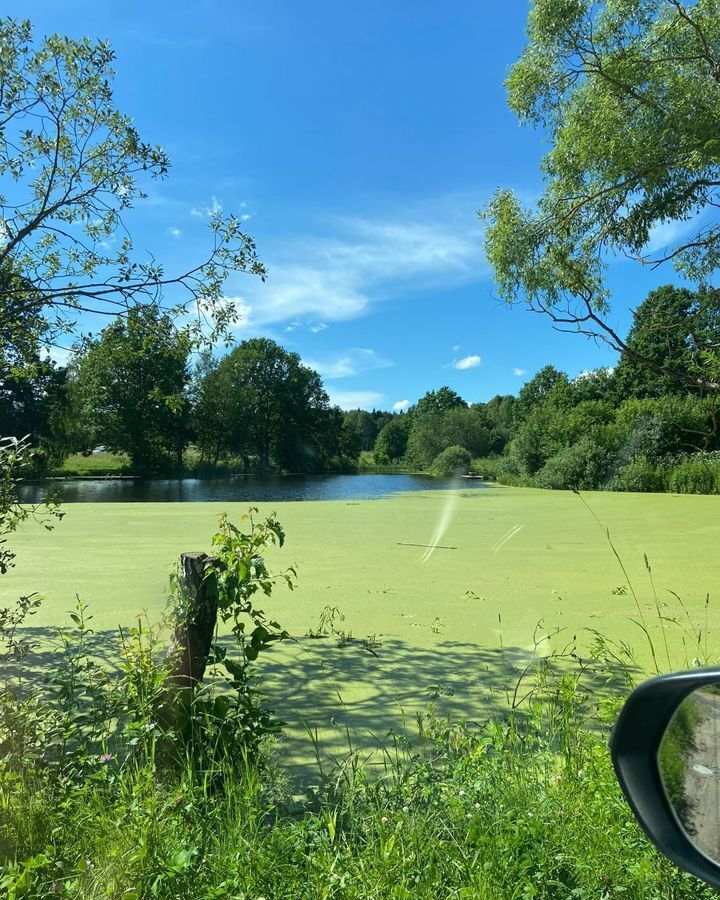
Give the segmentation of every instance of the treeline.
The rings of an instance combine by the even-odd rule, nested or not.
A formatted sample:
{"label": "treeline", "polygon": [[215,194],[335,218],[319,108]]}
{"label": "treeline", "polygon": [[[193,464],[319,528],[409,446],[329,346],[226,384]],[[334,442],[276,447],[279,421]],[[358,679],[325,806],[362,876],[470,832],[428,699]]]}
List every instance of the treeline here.
{"label": "treeline", "polygon": [[720,493],[720,447],[718,393],[689,392],[676,373],[698,372],[698,382],[717,380],[717,349],[720,345],[720,320],[717,290],[694,292],[684,288],[664,287],[652,292],[636,311],[624,354],[615,368],[589,371],[573,379],[549,365],[536,374],[516,395],[497,396],[486,403],[470,405],[447,387],[428,394],[405,414],[386,423],[377,435],[372,458],[378,464],[395,463],[446,475],[456,468],[470,469],[505,483],[560,489],[594,489]]}
{"label": "treeline", "polygon": [[318,374],[302,364],[299,356],[264,338],[245,340],[219,359],[206,353],[193,365],[190,338],[159,310],[150,306],[136,308],[104,329],[98,337],[87,337],[67,368],[59,368],[38,356],[29,376],[3,379],[0,391],[0,433],[32,436],[38,470],[55,468],[67,455],[101,446],[126,455],[133,473],[181,471],[190,467],[199,472],[220,468],[247,471],[325,472],[352,468],[360,451],[355,431],[346,423],[339,408],[332,406]]}
{"label": "treeline", "polygon": [[652,292],[637,309],[627,341],[628,351],[614,368],[589,371],[573,379],[551,366],[544,367],[515,395],[499,395],[484,403],[469,403],[447,386],[429,392],[405,413],[356,410],[344,412],[331,404],[318,373],[303,365],[299,356],[264,338],[247,339],[219,357],[208,353],[194,358],[190,338],[156,307],[136,308],[94,337],[87,337],[67,368],[59,368],[37,356],[31,377],[5,377],[0,388],[0,432],[33,437],[39,466],[53,469],[71,452],[88,452],[98,445],[127,455],[132,472],[185,471],[333,472],[380,466],[443,475],[472,470],[503,482],[549,488],[604,489],[641,491],[720,492],[719,392],[689,391],[677,377],[677,372],[696,372],[705,384],[713,380],[720,337],[718,292],[665,287]]}

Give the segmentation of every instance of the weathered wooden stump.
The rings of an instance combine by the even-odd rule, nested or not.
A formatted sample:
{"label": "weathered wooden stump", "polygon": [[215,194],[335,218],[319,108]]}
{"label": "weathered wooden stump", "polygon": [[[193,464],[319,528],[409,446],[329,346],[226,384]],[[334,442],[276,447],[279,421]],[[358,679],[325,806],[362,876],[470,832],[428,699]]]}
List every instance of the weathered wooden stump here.
{"label": "weathered wooden stump", "polygon": [[181,595],[172,636],[165,659],[168,666],[167,689],[160,703],[160,724],[166,727],[181,728],[187,717],[187,704],[191,697],[192,689],[203,680],[217,622],[218,600],[217,579],[211,567],[217,561],[203,552],[181,554]]}

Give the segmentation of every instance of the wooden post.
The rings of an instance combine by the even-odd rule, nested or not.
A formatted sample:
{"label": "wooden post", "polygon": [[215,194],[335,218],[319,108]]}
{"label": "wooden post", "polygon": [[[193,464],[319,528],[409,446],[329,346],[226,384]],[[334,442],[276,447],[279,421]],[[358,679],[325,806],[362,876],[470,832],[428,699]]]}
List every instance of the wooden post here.
{"label": "wooden post", "polygon": [[187,720],[187,704],[191,696],[190,690],[203,680],[217,621],[218,597],[217,578],[209,569],[216,559],[202,552],[181,554],[181,589],[183,594],[166,657],[169,668],[167,679],[168,688],[161,701],[159,709],[159,721],[163,726],[183,730]]}
{"label": "wooden post", "polygon": [[183,615],[176,621],[166,658],[172,665],[168,679],[169,683],[179,688],[192,687],[202,681],[204,675],[217,621],[218,595],[216,576],[209,570],[215,559],[202,552],[181,554],[183,602]]}

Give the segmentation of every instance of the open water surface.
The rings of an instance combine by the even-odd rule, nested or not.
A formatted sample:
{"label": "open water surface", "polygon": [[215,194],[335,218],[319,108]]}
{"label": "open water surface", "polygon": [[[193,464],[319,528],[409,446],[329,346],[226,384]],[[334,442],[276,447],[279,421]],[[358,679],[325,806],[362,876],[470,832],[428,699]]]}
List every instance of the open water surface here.
{"label": "open water surface", "polygon": [[487,483],[471,478],[439,479],[428,476],[403,474],[357,474],[359,475],[280,476],[240,475],[215,479],[183,478],[165,479],[117,478],[78,479],[62,479],[23,485],[20,490],[23,502],[39,502],[49,494],[56,495],[63,503],[86,502],[274,502],[320,500],[355,500],[376,499],[400,492],[455,489],[484,489],[490,487]]}

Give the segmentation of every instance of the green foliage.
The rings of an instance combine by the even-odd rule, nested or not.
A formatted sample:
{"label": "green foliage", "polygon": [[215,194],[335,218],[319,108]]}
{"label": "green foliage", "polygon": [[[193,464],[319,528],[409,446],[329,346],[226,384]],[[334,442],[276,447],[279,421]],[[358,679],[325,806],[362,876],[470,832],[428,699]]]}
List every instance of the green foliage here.
{"label": "green foliage", "polygon": [[388,743],[380,775],[356,761],[325,773],[324,787],[312,804],[300,809],[270,769],[244,763],[218,748],[210,765],[189,755],[178,768],[159,772],[152,757],[136,756],[130,766],[100,761],[83,782],[38,776],[30,767],[0,770],[0,883],[7,897],[65,896],[69,898],[154,897],[163,900],[238,897],[349,898],[505,897],[510,885],[516,897],[592,899],[617,895],[633,900],[710,900],[712,891],[659,855],[640,830],[618,786],[607,751],[608,731],[631,684],[628,669],[611,664],[612,649],[599,637],[589,659],[537,658],[518,681],[516,696],[527,695],[524,703],[510,712],[489,714],[481,723],[466,724],[430,714],[420,717],[416,741],[400,735]]}
{"label": "green foliage", "polygon": [[436,477],[448,477],[466,473],[471,463],[471,455],[464,447],[455,445],[448,447],[437,456],[430,467],[430,473]]}
{"label": "green foliage", "polygon": [[586,436],[572,445],[564,448],[548,460],[543,467],[537,472],[534,483],[541,487],[556,489],[590,490],[603,485],[615,455],[613,446],[605,446],[599,436]]}
{"label": "green foliage", "polygon": [[453,390],[446,386],[442,386],[440,389],[427,392],[424,396],[420,398],[412,410],[412,414],[419,417],[427,415],[441,414],[453,409],[467,407],[467,403]]}
{"label": "green foliage", "polygon": [[668,478],[667,467],[655,464],[643,456],[639,456],[621,467],[615,475],[609,485],[613,490],[633,492],[663,492],[668,490]]}
{"label": "green foliage", "polygon": [[189,328],[199,340],[210,321],[211,338],[225,332],[237,316],[236,305],[224,295],[223,286],[230,272],[242,271],[264,276],[265,270],[257,258],[253,241],[242,229],[240,219],[215,212],[210,221],[211,252],[205,259],[190,263],[186,270],[171,275],[152,257],[137,259],[121,217],[143,197],[147,178],[164,178],[171,164],[165,151],[142,140],[130,117],[117,109],[113,95],[114,53],[107,42],[83,38],[77,40],[56,34],[34,42],[31,23],[8,18],[0,20],[0,43],[3,47],[0,104],[4,150],[0,160],[0,176],[8,182],[3,209],[5,239],[0,250],[0,271],[21,275],[3,287],[0,312],[17,311],[10,319],[13,356],[20,357],[28,339],[49,328],[49,336],[72,330],[75,311],[108,315],[140,303],[156,303],[164,288],[173,285],[178,301],[174,311],[201,312]]}
{"label": "green foliage", "polygon": [[342,414],[330,406],[328,396],[317,373],[303,365],[298,354],[288,352],[270,339],[256,338],[242,342],[218,362],[209,364],[201,373],[195,410],[196,443],[205,458],[215,462],[230,455],[243,457],[248,467],[254,457],[260,468],[267,470],[273,465],[290,472],[308,472],[323,471],[330,460],[342,452]]}
{"label": "green foliage", "polygon": [[665,789],[674,809],[682,818],[686,807],[685,778],[688,757],[692,749],[697,728],[702,718],[695,702],[692,698],[687,698],[677,709],[662,739],[658,756],[659,767]]}
{"label": "green foliage", "polygon": [[85,423],[90,445],[102,444],[115,451],[127,454],[135,471],[155,470],[167,465],[171,459],[179,464],[188,436],[188,405],[186,391],[189,380],[188,363],[190,344],[188,337],[176,329],[169,316],[154,307],[136,307],[104,329],[97,339],[85,341],[77,360],[72,392],[80,420]]}
{"label": "green foliage", "polygon": [[[720,18],[715,0],[699,0],[691,5],[657,0],[595,4],[587,0],[535,0],[528,19],[528,45],[508,78],[509,103],[521,122],[541,129],[550,148],[542,163],[545,185],[543,196],[533,208],[526,208],[510,190],[500,190],[484,212],[488,221],[486,249],[501,297],[511,302],[521,298],[535,311],[549,316],[558,328],[607,340],[617,350],[627,346],[607,321],[609,294],[604,271],[614,255],[656,265],[670,261],[691,280],[707,283],[717,267],[720,253],[720,230],[714,221],[706,222],[702,214],[713,210],[717,196],[717,114],[720,85],[715,66],[720,53]],[[719,383],[717,342],[704,346],[702,369],[676,372],[686,387],[702,385],[716,391]],[[686,223],[673,240],[655,243],[657,230],[673,222]],[[652,365],[655,360],[641,355],[634,362]],[[717,322],[717,301],[713,299],[713,317]]]}
{"label": "green foliage", "polygon": [[406,454],[411,421],[407,415],[397,415],[388,420],[383,426],[378,434],[373,453],[375,463],[382,465],[398,460]]}
{"label": "green foliage", "polygon": [[720,493],[720,460],[715,458],[709,460],[702,457],[693,457],[680,462],[671,472],[669,478],[669,489],[674,492],[688,494],[694,493],[705,494]]}
{"label": "green foliage", "polygon": [[22,524],[31,519],[42,524],[46,529],[52,529],[54,520],[60,520],[64,514],[60,511],[56,502],[51,497],[43,504],[34,505],[20,503],[18,487],[24,473],[31,465],[33,452],[26,438],[6,437],[0,439],[0,575],[4,574],[14,565],[15,553],[7,547],[8,536],[17,531]]}
{"label": "green foliage", "polygon": [[[713,355],[720,339],[720,296],[714,289],[703,289],[695,292],[683,287],[675,287],[667,285],[652,291],[633,313],[633,322],[625,342],[627,349],[621,356],[616,375],[618,390],[623,396],[656,397],[680,392],[687,377],[695,377],[700,384],[704,378],[713,377]],[[652,362],[658,368],[653,368],[647,364]]]}

